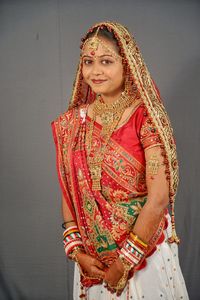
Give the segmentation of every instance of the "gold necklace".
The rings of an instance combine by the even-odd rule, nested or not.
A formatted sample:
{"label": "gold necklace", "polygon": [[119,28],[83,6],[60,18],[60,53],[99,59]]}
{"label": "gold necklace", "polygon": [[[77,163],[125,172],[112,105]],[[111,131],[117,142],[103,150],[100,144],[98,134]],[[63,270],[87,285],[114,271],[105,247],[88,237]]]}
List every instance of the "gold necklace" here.
{"label": "gold necklace", "polygon": [[[127,108],[133,103],[133,99],[127,96],[127,95],[124,91],[120,96],[121,97],[114,102],[115,103],[107,104],[103,102],[101,96],[97,96],[97,98],[94,103],[93,112],[93,116],[89,127],[88,138],[87,137],[88,145],[88,153],[87,158],[91,176],[92,182],[92,190],[101,190],[101,183],[100,185],[102,167],[102,163],[107,145],[111,136],[113,132],[116,128],[126,108]],[[102,146],[95,152],[93,156],[90,156],[92,144],[92,138],[94,126],[95,121],[97,116],[100,116],[102,123],[101,137],[102,139]]]}

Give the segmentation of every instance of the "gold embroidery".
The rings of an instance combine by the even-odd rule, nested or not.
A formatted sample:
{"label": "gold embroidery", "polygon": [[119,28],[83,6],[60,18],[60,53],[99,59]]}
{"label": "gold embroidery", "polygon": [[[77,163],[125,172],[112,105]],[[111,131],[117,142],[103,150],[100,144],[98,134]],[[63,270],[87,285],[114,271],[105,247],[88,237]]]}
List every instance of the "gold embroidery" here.
{"label": "gold embroidery", "polygon": [[[129,68],[130,76],[135,90],[139,90],[140,96],[148,111],[149,115],[153,122],[158,132],[163,149],[163,153],[166,158],[166,171],[169,182],[170,194],[170,200],[172,220],[172,237],[171,242],[179,242],[175,232],[174,209],[174,199],[177,189],[179,179],[176,150],[176,146],[173,137],[173,131],[167,114],[163,105],[158,91],[152,79],[135,40],[126,28],[119,23],[109,22],[102,22],[97,24],[96,24],[90,28],[91,33],[96,27],[106,27],[108,30],[113,31],[120,47],[120,53]],[[74,107],[91,100],[88,91],[88,85],[84,82],[82,74],[82,61],[80,60],[78,67],[71,99],[70,103],[70,107]]]}
{"label": "gold embroidery", "polygon": [[[146,194],[147,188],[146,190],[145,170],[145,166],[140,162],[125,149],[117,142],[111,138],[108,143],[104,156],[102,167],[102,170],[106,173],[116,182],[122,187],[126,190],[132,192],[136,196],[141,196]],[[100,129],[98,126],[94,126],[93,134],[92,139],[93,140],[92,147],[91,156],[98,151],[101,146],[102,140],[100,136]],[[90,121],[86,125],[89,132]],[[105,186],[102,186],[104,191]],[[88,135],[86,133],[86,138]],[[113,202],[113,195],[112,200]]]}
{"label": "gold embroidery", "polygon": [[160,165],[158,158],[156,154],[154,154],[150,157],[150,161],[149,159],[147,163],[148,169],[148,173],[151,175],[156,175],[158,174],[158,170]]}
{"label": "gold embroidery", "polygon": [[[125,27],[118,23],[110,22],[102,22],[96,24],[90,28],[91,32],[96,27],[104,26],[115,33],[115,37],[120,43],[120,47],[121,51],[124,55],[130,68],[130,72],[133,76],[135,86],[140,89],[141,98],[147,108],[151,118],[152,118],[155,125],[158,130],[165,151],[169,162],[168,164],[170,179],[170,193],[172,198],[175,195],[178,183],[178,167],[174,168],[172,163],[176,158],[176,146],[173,140],[173,131],[169,119],[160,99],[160,96],[152,80],[139,49],[134,38]],[[86,92],[86,85],[83,81],[81,70],[81,59],[78,67],[70,104],[71,104],[71,107],[75,106],[80,103],[80,99],[85,100]]]}
{"label": "gold embroidery", "polygon": [[[92,190],[101,190],[101,186],[100,182],[101,178],[102,164],[107,145],[113,132],[118,124],[126,108],[130,106],[133,102],[133,99],[128,96],[123,92],[120,97],[113,103],[109,104],[103,103],[101,98],[98,96],[94,103],[92,123],[91,121],[90,128],[88,135],[89,146],[88,149],[88,162],[90,170],[92,182]],[[102,127],[101,136],[105,139],[102,142],[102,147],[101,145],[95,154],[94,152],[92,157],[90,154],[93,139],[92,138],[94,126],[94,122],[97,116],[100,116],[102,121]]]}

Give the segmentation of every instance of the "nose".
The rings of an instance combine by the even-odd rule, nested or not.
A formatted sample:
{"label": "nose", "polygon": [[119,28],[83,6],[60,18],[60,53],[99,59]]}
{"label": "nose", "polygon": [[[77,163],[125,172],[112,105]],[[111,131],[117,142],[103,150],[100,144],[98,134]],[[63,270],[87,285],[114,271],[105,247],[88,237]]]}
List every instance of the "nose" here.
{"label": "nose", "polygon": [[102,75],[103,73],[103,71],[101,67],[98,62],[95,62],[93,65],[92,70],[92,74],[96,76],[98,75]]}

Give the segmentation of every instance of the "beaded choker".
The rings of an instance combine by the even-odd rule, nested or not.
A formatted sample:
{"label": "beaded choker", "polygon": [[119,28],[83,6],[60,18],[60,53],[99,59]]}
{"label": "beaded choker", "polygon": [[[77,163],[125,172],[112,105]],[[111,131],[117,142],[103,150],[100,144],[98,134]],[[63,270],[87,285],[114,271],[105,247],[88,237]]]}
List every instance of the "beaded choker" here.
{"label": "beaded choker", "polygon": [[[116,128],[126,108],[127,108],[133,103],[133,99],[127,96],[128,95],[124,92],[119,96],[121,97],[114,102],[110,104],[104,103],[100,95],[98,95],[94,103],[93,112],[93,116],[90,124],[89,131],[87,139],[88,149],[88,156],[87,156],[92,182],[92,190],[101,190],[101,183],[100,185],[102,167],[102,163],[107,145],[111,136],[113,132]],[[92,156],[91,154],[92,138],[95,120],[98,115],[101,118],[102,124],[101,139],[102,137],[102,145]]]}

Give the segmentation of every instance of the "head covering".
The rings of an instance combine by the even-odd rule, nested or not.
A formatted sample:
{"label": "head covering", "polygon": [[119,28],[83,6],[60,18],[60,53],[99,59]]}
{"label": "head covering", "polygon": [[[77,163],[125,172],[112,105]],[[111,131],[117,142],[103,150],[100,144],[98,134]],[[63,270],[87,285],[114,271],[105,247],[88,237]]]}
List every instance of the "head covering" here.
{"label": "head covering", "polygon": [[[86,35],[82,40],[81,49],[87,37],[88,33],[92,32],[99,28],[107,28],[107,30],[113,33],[116,38],[123,64],[126,66],[126,78],[129,82],[129,87],[135,90],[139,93],[151,119],[158,131],[162,145],[161,144],[162,153],[166,167],[166,175],[169,182],[169,193],[171,210],[172,228],[172,236],[168,242],[179,242],[175,229],[174,210],[174,201],[178,183],[178,166],[175,141],[174,142],[173,131],[168,116],[161,100],[160,94],[149,72],[134,38],[125,27],[118,23],[110,22],[100,22],[91,27]],[[92,90],[85,82],[82,75],[82,61],[80,59],[74,83],[72,95],[70,103],[70,108],[94,101],[95,96]]]}

